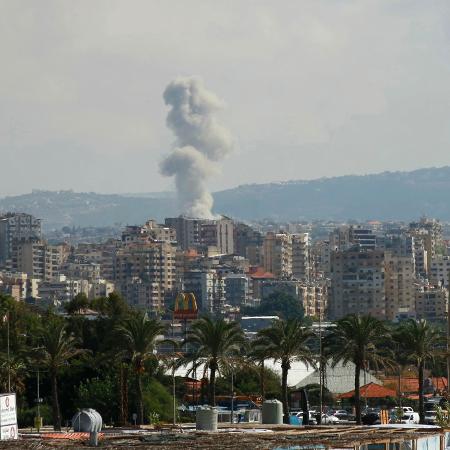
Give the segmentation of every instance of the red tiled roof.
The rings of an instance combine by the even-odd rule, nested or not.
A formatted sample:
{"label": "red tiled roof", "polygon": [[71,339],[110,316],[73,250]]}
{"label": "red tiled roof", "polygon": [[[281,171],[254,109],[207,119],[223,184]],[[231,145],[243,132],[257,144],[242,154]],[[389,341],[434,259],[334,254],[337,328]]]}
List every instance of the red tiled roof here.
{"label": "red tiled roof", "polygon": [[[400,389],[402,393],[417,393],[419,389],[419,383],[417,377],[402,377],[401,380],[401,389]],[[436,390],[443,390],[447,389],[447,377],[432,377],[431,380],[433,385]],[[383,381],[384,386],[398,391],[398,377],[386,377]]]}
{"label": "red tiled roof", "polygon": [[[387,388],[378,384],[372,382],[360,387],[360,396],[366,398],[377,398],[392,397],[396,397],[397,395],[396,391]],[[337,398],[351,398],[355,396],[355,391],[353,390],[346,393],[340,394]]]}
{"label": "red tiled roof", "polygon": [[249,274],[251,278],[275,278],[274,274],[265,271],[264,268],[260,267],[253,267],[249,269]]}

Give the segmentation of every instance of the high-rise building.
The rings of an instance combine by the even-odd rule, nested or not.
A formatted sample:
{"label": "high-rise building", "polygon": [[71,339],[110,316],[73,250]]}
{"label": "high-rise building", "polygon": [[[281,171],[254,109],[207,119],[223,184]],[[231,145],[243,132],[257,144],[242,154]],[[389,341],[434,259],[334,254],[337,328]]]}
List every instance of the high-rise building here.
{"label": "high-rise building", "polygon": [[11,257],[14,241],[16,240],[41,239],[41,220],[36,218],[31,215],[23,213],[8,213],[5,215],[0,216],[0,266],[5,265],[7,260]]}
{"label": "high-rise building", "polygon": [[268,232],[264,238],[263,247],[263,265],[265,270],[275,275],[276,278],[290,278],[292,275],[292,235],[285,233],[278,233]]}
{"label": "high-rise building", "polygon": [[431,262],[431,266],[429,271],[430,275],[430,281],[434,284],[440,284],[449,289],[450,269],[450,256],[437,255]]}
{"label": "high-rise building", "polygon": [[200,227],[200,245],[207,248],[210,247],[216,247],[218,254],[234,254],[234,224],[232,220],[226,217],[222,217],[221,219],[203,222]]}
{"label": "high-rise building", "polygon": [[251,284],[249,278],[244,274],[229,274],[225,279],[225,291],[226,303],[233,306],[246,306],[250,304],[252,299],[251,290]]}
{"label": "high-rise building", "polygon": [[8,269],[15,272],[21,272],[25,273],[31,278],[37,278],[43,280],[50,280],[61,273],[62,267],[69,255],[70,249],[66,244],[55,245],[51,245],[37,238],[23,238],[14,240],[10,257],[8,261]]}
{"label": "high-rise building", "polygon": [[377,244],[376,236],[371,229],[364,228],[360,226],[355,226],[342,226],[337,228],[331,233],[329,239],[331,250],[346,250],[355,246],[356,245],[362,249],[371,250],[375,249]]}
{"label": "high-rise building", "polygon": [[292,276],[299,280],[310,280],[310,242],[309,233],[302,233],[300,234],[292,234]]}
{"label": "high-rise building", "polygon": [[250,265],[257,266],[262,265],[262,259],[263,237],[262,233],[243,223],[236,223],[234,229],[235,253],[240,256],[247,258],[249,261]]}
{"label": "high-rise building", "polygon": [[[138,297],[143,295],[146,299],[144,303],[152,307],[155,305],[163,306],[166,297],[171,296],[174,288],[175,278],[175,246],[166,242],[158,242],[135,242],[125,246],[117,250],[114,261],[114,271],[116,287],[126,297],[130,292],[139,294]],[[144,296],[148,294],[152,294],[152,299]]]}
{"label": "high-rise building", "polygon": [[382,250],[364,250],[356,247],[342,251],[334,251],[331,255],[331,283],[328,307],[329,318],[333,320],[341,318],[349,314],[368,314],[381,319],[385,318],[384,254]]}
{"label": "high-rise building", "polygon": [[186,250],[198,247],[201,243],[200,239],[201,233],[201,227],[202,223],[208,223],[209,221],[204,219],[190,218],[182,216],[174,218],[166,218],[165,223],[166,227],[175,229],[176,233],[177,241],[178,245],[181,249]]}
{"label": "high-rise building", "polygon": [[429,219],[425,217],[422,217],[419,222],[414,222],[410,223],[409,230],[410,235],[414,237],[417,242],[422,241],[426,259],[423,263],[423,267],[422,268],[424,277],[428,275],[432,260],[434,258],[439,254],[443,254],[445,248],[443,243],[442,226],[438,221]]}
{"label": "high-rise building", "polygon": [[414,259],[413,255],[405,256],[401,256],[386,250],[385,255],[385,277],[386,315],[386,319],[391,320],[395,320],[400,317],[409,317],[414,315],[415,307],[415,299],[414,295],[415,291],[414,282],[415,282]]}
{"label": "high-rise building", "polygon": [[213,269],[206,269],[204,270],[196,269],[185,272],[183,283],[183,292],[191,292],[195,295],[199,309],[205,312],[212,313],[218,313],[222,312],[225,302],[225,279]]}

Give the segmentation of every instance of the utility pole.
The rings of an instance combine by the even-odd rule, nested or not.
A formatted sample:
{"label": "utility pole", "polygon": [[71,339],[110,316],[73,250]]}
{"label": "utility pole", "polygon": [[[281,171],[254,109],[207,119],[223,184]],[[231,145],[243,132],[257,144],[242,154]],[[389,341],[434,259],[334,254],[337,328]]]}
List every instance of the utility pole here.
{"label": "utility pole", "polygon": [[321,424],[322,417],[323,413],[323,378],[323,362],[322,335],[322,322],[321,318],[322,312],[320,309],[319,314],[319,374],[320,394],[320,398],[319,402],[320,402],[319,408],[320,412],[320,417],[318,423]]}
{"label": "utility pole", "polygon": [[447,399],[449,402],[450,398],[450,268],[448,273],[447,292]]}
{"label": "utility pole", "polygon": [[174,354],[174,358],[172,361],[172,372],[173,392],[173,425],[176,425],[176,388],[175,369],[175,356]]}
{"label": "utility pole", "polygon": [[231,406],[230,423],[233,424],[234,422],[234,383],[234,379],[233,366],[231,369]]}

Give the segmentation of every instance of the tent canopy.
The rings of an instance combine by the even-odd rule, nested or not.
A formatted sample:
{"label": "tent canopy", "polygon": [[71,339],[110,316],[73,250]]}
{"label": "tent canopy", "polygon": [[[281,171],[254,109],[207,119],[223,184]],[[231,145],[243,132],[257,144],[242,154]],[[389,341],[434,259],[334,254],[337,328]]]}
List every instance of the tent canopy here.
{"label": "tent canopy", "polygon": [[[384,387],[378,384],[372,382],[360,387],[360,396],[364,398],[377,398],[392,397],[396,397],[397,395],[396,391]],[[353,390],[339,395],[338,398],[342,399],[347,398],[352,398],[355,394],[355,390]]]}

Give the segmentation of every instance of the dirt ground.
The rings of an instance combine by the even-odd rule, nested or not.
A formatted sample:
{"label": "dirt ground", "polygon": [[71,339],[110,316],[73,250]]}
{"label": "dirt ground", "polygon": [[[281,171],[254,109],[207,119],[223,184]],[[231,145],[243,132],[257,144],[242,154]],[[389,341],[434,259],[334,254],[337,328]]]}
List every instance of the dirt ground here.
{"label": "dirt ground", "polygon": [[197,435],[195,434],[185,435],[161,435],[138,439],[123,438],[111,440],[106,438],[100,442],[98,447],[90,447],[87,442],[54,440],[45,441],[37,439],[23,439],[16,441],[0,442],[0,449],[22,450],[73,449],[86,449],[95,448],[112,450],[137,449],[141,450],[148,449],[172,450],[181,448],[185,450],[197,449],[201,448],[206,449],[255,449],[259,450],[271,449],[282,446],[287,448],[292,445],[295,445],[295,439],[286,439],[285,437],[258,433],[254,434],[246,433],[223,433]]}

